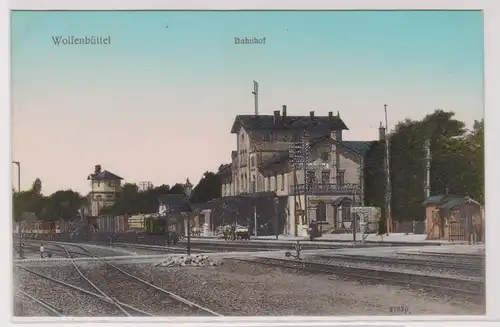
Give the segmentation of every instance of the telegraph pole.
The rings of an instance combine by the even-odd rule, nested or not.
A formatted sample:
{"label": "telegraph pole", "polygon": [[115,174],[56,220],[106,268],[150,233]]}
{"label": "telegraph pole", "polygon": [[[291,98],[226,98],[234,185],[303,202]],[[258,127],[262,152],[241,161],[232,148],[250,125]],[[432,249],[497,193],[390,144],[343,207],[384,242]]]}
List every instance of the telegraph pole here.
{"label": "telegraph pole", "polygon": [[253,82],[254,86],[254,91],[252,93],[254,96],[255,112],[255,116],[258,116],[258,86],[259,86],[258,82],[254,80]]}
{"label": "telegraph pole", "polygon": [[389,236],[389,221],[391,218],[391,195],[390,172],[390,161],[389,157],[390,153],[389,148],[388,125],[387,110],[387,104],[384,104],[385,118],[385,144],[386,148],[385,163],[386,185],[386,235]]}

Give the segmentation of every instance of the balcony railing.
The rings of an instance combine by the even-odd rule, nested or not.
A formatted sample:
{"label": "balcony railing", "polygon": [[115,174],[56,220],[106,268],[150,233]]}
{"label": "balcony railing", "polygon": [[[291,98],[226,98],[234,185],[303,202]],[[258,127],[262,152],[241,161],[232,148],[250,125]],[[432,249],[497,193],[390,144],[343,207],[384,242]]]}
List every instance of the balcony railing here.
{"label": "balcony railing", "polygon": [[298,195],[306,193],[309,194],[360,194],[361,190],[359,184],[346,184],[340,185],[328,183],[329,184],[319,184],[313,183],[311,184],[303,184],[291,185],[289,188],[289,194],[294,195]]}

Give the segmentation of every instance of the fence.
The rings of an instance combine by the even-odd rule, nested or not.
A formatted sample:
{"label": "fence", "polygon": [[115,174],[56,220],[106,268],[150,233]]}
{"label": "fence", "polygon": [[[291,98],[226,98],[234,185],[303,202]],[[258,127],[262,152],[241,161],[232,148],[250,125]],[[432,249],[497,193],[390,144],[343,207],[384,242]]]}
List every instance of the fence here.
{"label": "fence", "polygon": [[395,221],[393,224],[393,232],[396,233],[420,234],[424,234],[426,233],[425,228],[425,223],[422,221]]}

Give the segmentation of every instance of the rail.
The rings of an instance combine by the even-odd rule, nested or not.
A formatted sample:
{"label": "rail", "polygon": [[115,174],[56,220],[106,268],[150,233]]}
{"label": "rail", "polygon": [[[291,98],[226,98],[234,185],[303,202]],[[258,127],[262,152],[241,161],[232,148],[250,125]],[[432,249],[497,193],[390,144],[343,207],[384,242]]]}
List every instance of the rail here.
{"label": "rail", "polygon": [[447,293],[459,294],[464,296],[481,297],[484,301],[484,282],[462,279],[422,275],[395,271],[381,270],[370,268],[352,267],[340,266],[317,263],[283,259],[269,258],[239,259],[232,259],[234,260],[256,264],[260,264],[285,268],[303,270],[315,273],[322,273],[338,275],[365,280],[370,280],[382,283],[401,285],[409,285],[423,289],[431,289],[434,291],[441,291]]}
{"label": "rail", "polygon": [[314,257],[327,260],[343,260],[353,262],[366,262],[378,264],[386,264],[403,265],[423,267],[459,270],[462,270],[467,272],[484,273],[484,264],[482,265],[472,262],[463,262],[459,261],[453,262],[445,260],[449,262],[439,261],[432,261],[420,259],[408,258],[385,257],[379,256],[352,255],[317,255]]}
{"label": "rail", "polygon": [[127,311],[113,298],[108,295],[104,292],[98,287],[88,278],[84,275],[78,267],[72,256],[65,247],[60,245],[54,244],[54,245],[59,247],[63,249],[71,261],[73,266],[81,277],[85,280],[97,291],[104,297],[112,301],[117,308],[121,311],[127,316],[131,317],[131,314]]}
{"label": "rail", "polygon": [[62,317],[66,316],[61,312],[63,311],[59,309],[47,302],[43,300],[33,296],[21,290],[17,290],[19,293],[27,297],[33,301],[39,304],[43,307],[50,313],[56,316]]}
{"label": "rail", "polygon": [[[37,272],[27,268],[19,266],[15,268],[22,270],[46,280],[48,280],[57,284],[79,292],[96,298],[102,301],[110,304],[114,304],[114,301],[106,298],[101,295],[94,293],[79,287],[54,278]],[[153,316],[152,314],[136,308],[129,305],[120,301],[116,301],[119,305],[132,311],[135,311],[145,316]]]}
{"label": "rail", "polygon": [[86,255],[92,257],[102,262],[108,266],[113,268],[123,274],[148,286],[156,290],[168,295],[172,298],[176,300],[193,308],[193,307],[210,314],[216,316],[223,316],[216,312],[186,299],[164,289],[150,283],[134,275],[98,256],[81,246],[77,245],[70,245],[73,247],[78,248],[84,251],[84,253],[78,253],[82,255]]}

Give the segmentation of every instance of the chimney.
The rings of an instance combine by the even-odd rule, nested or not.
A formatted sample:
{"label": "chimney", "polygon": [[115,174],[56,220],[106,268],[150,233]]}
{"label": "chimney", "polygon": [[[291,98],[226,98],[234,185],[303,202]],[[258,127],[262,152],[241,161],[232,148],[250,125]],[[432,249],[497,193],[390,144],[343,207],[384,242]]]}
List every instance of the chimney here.
{"label": "chimney", "polygon": [[95,165],[95,172],[94,170],[95,174],[99,174],[101,171],[101,165]]}
{"label": "chimney", "polygon": [[313,120],[314,120],[314,111],[310,111],[310,119]]}
{"label": "chimney", "polygon": [[383,127],[382,122],[380,122],[379,133],[379,141],[384,141],[385,139],[385,127]]}
{"label": "chimney", "polygon": [[279,121],[280,115],[280,111],[278,110],[276,110],[272,113],[274,113],[274,124],[277,124]]}
{"label": "chimney", "polygon": [[340,114],[338,110],[337,113],[337,117],[340,117]]}
{"label": "chimney", "polygon": [[282,107],[282,115],[284,121],[287,115],[287,107],[288,106],[284,105]]}
{"label": "chimney", "polygon": [[329,121],[330,120],[334,119],[333,118],[333,112],[332,111],[328,112]]}

